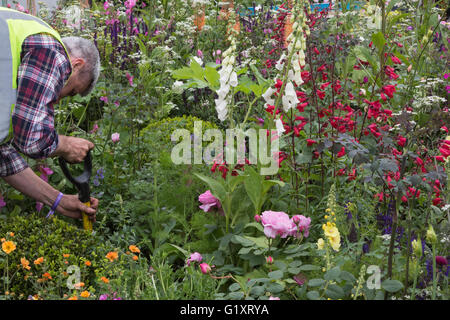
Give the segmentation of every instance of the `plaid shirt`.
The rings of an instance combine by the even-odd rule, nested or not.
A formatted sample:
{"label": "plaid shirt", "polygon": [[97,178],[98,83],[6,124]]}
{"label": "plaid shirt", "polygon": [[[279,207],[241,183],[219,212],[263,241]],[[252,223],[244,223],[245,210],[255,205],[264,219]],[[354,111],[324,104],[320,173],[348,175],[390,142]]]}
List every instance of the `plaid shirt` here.
{"label": "plaid shirt", "polygon": [[0,176],[4,177],[18,173],[28,167],[27,162],[21,157],[20,152],[34,159],[46,158],[55,151],[58,145],[58,136],[54,127],[54,115],[53,104],[58,98],[61,91],[71,72],[71,64],[62,45],[52,36],[44,34],[28,36],[22,44],[21,63],[18,70],[17,84],[17,100],[12,118],[13,132],[14,138],[0,146]]}

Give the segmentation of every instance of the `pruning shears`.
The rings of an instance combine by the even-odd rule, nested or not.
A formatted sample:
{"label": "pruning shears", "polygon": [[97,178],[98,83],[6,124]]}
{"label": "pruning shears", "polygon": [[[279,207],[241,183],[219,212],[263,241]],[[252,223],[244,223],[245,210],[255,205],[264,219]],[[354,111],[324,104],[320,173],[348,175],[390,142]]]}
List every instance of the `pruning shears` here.
{"label": "pruning shears", "polygon": [[[82,174],[77,177],[73,177],[70,172],[68,168],[67,163],[63,157],[59,157],[59,163],[64,174],[67,178],[77,189],[79,193],[78,196],[79,200],[86,206],[90,207],[90,193],[89,180],[91,176],[92,172],[92,160],[91,155],[89,150],[84,160],[84,170]],[[85,230],[93,231],[92,223],[86,213],[82,212],[83,226]]]}

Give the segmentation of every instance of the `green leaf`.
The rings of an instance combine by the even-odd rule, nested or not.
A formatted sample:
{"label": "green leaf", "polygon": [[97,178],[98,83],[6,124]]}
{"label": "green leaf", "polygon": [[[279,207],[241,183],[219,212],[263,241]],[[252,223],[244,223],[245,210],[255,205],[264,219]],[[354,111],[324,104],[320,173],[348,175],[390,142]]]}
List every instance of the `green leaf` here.
{"label": "green leaf", "polygon": [[268,273],[269,278],[273,280],[277,280],[282,279],[283,275],[283,272],[281,270],[278,270],[274,271]]}
{"label": "green leaf", "polygon": [[251,222],[251,223],[246,224],[244,228],[244,229],[248,227],[253,227],[257,229],[262,232],[264,231],[264,230],[263,226],[259,223],[255,222]]}
{"label": "green leaf", "polygon": [[341,271],[340,276],[341,279],[351,283],[354,283],[356,280],[357,279],[353,276],[354,275],[346,271]]}
{"label": "green leaf", "polygon": [[320,296],[318,291],[313,290],[315,291],[309,291],[306,295],[308,299],[313,300],[318,300]]}
{"label": "green leaf", "polygon": [[382,32],[380,30],[380,32],[372,34],[372,40],[375,45],[379,51],[381,53],[383,50],[384,44],[385,46],[386,41]]}
{"label": "green leaf", "polygon": [[298,268],[302,271],[309,271],[320,270],[321,268],[321,267],[316,265],[306,264],[307,265],[303,265]]}
{"label": "green leaf", "polygon": [[324,279],[328,281],[336,280],[339,276],[341,271],[339,267],[337,266],[327,271],[324,276]]}
{"label": "green leaf", "polygon": [[191,59],[190,67],[192,70],[195,79],[203,80],[204,78],[204,73],[203,69],[200,65],[195,59]]}
{"label": "green leaf", "polygon": [[384,280],[381,285],[383,289],[391,293],[393,293],[403,289],[403,285],[400,281],[396,280]]}
{"label": "green leaf", "polygon": [[263,237],[258,237],[244,236],[244,238],[248,240],[253,242],[256,245],[261,248],[268,248],[268,242],[266,237],[262,236]]}
{"label": "green leaf", "polygon": [[249,240],[244,237],[238,235],[234,235],[231,239],[232,242],[236,244],[238,243],[242,245],[247,247],[249,246],[253,246],[254,242],[250,240]]}
{"label": "green leaf", "polygon": [[240,289],[241,289],[241,285],[238,283],[234,283],[229,286],[229,291],[236,291]]}
{"label": "green leaf", "polygon": [[212,68],[213,67],[206,66],[205,69],[205,77],[208,82],[210,87],[213,88],[215,88],[219,86],[219,82],[220,76],[216,69]]}
{"label": "green leaf", "polygon": [[315,287],[323,285],[325,282],[325,280],[324,279],[316,278],[314,279],[312,279],[308,281],[307,285],[311,287]]}
{"label": "green leaf", "polygon": [[196,173],[193,174],[206,183],[207,183],[211,190],[210,190],[213,195],[220,200],[223,204],[226,198],[226,192],[225,188],[222,183],[212,178],[204,176],[200,174]]}
{"label": "green leaf", "polygon": [[183,79],[192,79],[194,76],[194,74],[191,68],[186,67],[182,67],[182,68],[172,71],[172,76],[176,79],[178,80]]}
{"label": "green leaf", "polygon": [[189,253],[184,249],[176,245],[172,244],[167,244],[169,245],[180,251],[186,258],[189,257]]}
{"label": "green leaf", "polygon": [[239,291],[240,292],[231,292],[229,295],[230,298],[234,300],[239,300],[243,298],[244,297],[244,293]]}
{"label": "green leaf", "polygon": [[325,293],[329,298],[334,299],[342,299],[345,295],[345,293],[343,289],[339,286],[335,284],[330,284],[327,289]]}

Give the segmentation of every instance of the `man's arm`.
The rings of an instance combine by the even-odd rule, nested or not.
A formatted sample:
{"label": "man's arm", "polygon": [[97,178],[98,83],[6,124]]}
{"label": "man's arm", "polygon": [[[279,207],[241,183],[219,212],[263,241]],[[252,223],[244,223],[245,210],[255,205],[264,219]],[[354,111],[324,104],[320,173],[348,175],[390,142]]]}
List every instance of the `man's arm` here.
{"label": "man's arm", "polygon": [[[28,168],[18,173],[5,177],[4,180],[9,184],[24,194],[37,200],[51,207],[55,201],[60,191],[58,191],[39,177],[29,168]],[[76,195],[64,195],[61,200],[56,210],[60,213],[66,216],[77,219],[81,219],[81,212],[84,212],[89,215],[90,220],[95,221],[95,215],[98,204],[98,200],[94,198],[91,198],[91,207],[88,207],[81,203]]]}

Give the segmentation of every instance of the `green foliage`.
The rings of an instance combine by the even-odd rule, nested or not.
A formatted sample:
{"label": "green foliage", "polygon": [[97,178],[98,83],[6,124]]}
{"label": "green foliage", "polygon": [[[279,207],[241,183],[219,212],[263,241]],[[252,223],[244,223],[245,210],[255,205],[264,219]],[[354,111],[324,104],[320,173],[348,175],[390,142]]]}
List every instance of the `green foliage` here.
{"label": "green foliage", "polygon": [[[15,243],[16,249],[8,255],[7,260],[4,251],[0,257],[0,268],[2,272],[6,270],[6,262],[9,266],[9,284],[6,283],[7,279],[4,273],[0,281],[0,288],[5,289],[8,285],[10,294],[21,299],[25,299],[30,295],[55,295],[60,297],[71,292],[66,285],[68,276],[63,274],[71,264],[80,267],[83,281],[87,287],[94,283],[95,274],[93,269],[86,266],[84,261],[90,261],[96,265],[102,257],[96,255],[102,246],[99,238],[86,232],[55,217],[51,219],[45,219],[42,215],[32,214],[28,216],[17,215],[8,217],[6,221],[0,221],[0,237],[6,237]],[[21,264],[21,257],[29,261],[30,271],[23,268]],[[51,275],[52,280],[40,281],[46,272]],[[34,261],[41,257],[45,258],[41,264],[35,266]],[[6,236],[11,232],[15,235],[12,237]],[[69,258],[64,258],[63,254],[69,254]]]}

